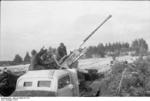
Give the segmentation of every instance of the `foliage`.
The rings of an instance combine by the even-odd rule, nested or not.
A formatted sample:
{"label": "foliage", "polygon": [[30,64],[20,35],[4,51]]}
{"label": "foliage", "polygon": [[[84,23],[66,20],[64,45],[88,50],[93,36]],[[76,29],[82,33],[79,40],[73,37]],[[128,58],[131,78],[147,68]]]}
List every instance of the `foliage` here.
{"label": "foliage", "polygon": [[[112,68],[111,73],[105,77],[102,81],[101,86],[101,96],[146,96],[146,91],[149,90],[150,90],[150,62],[149,62],[146,60],[138,60],[131,64],[125,64],[120,62],[113,65]],[[119,85],[120,79],[121,81],[122,74],[125,68],[127,69],[127,70],[124,75],[123,78],[121,85],[121,89],[118,95],[117,92]]]}
{"label": "foliage", "polygon": [[13,65],[12,61],[0,61],[0,66],[6,66]]}
{"label": "foliage", "polygon": [[20,64],[24,61],[23,60],[22,57],[18,54],[16,54],[14,60],[13,58],[13,62],[15,65]]}
{"label": "foliage", "polygon": [[136,51],[136,55],[137,54],[140,55],[138,54],[144,55],[144,52],[145,54],[148,50],[148,45],[145,40],[141,38],[142,39],[137,39],[133,41],[131,47],[133,51]]}
{"label": "foliage", "polygon": [[31,58],[28,52],[27,52],[24,58],[24,63],[30,63],[30,60]]}
{"label": "foliage", "polygon": [[86,56],[87,58],[91,58],[94,55],[101,57],[105,57],[105,55],[109,55],[113,57],[115,57],[121,55],[121,53],[128,54],[126,53],[130,51],[134,51],[137,53],[134,55],[142,55],[147,54],[148,49],[148,45],[144,39],[140,38],[141,39],[137,39],[133,41],[131,45],[128,43],[127,42],[123,43],[119,42],[111,43],[106,43],[105,45],[102,43],[100,43],[96,46],[89,46],[87,52],[86,51]]}
{"label": "foliage", "polygon": [[113,44],[109,43],[104,45],[105,44],[100,43],[96,46],[89,46],[87,52],[86,51],[86,56],[87,58],[91,58],[93,56],[91,55],[96,55],[101,57],[105,57],[105,55],[109,52],[113,52],[114,54],[112,55],[116,56],[119,55],[120,52],[126,52],[130,50],[129,44],[127,43],[123,43],[118,42],[114,43],[111,43]]}

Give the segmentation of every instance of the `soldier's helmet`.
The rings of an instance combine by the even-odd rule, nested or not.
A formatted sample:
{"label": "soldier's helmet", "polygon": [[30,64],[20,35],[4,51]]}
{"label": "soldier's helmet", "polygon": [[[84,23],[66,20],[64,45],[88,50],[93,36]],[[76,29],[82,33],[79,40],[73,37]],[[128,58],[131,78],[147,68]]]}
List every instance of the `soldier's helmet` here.
{"label": "soldier's helmet", "polygon": [[37,53],[35,50],[32,50],[31,54],[34,55]]}
{"label": "soldier's helmet", "polygon": [[63,44],[61,41],[60,46],[64,46],[64,42]]}

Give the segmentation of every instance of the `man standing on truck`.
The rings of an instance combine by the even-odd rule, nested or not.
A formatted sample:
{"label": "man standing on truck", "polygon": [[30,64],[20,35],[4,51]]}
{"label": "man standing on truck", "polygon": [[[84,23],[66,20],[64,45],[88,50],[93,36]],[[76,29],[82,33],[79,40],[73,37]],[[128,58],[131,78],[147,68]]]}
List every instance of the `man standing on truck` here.
{"label": "man standing on truck", "polygon": [[29,68],[29,70],[33,70],[34,67],[37,63],[37,52],[34,50],[32,50],[31,55],[32,55],[31,62]]}
{"label": "man standing on truck", "polygon": [[43,53],[44,55],[47,50],[43,48],[40,50],[41,51],[37,53],[34,49],[31,53],[32,55],[32,56],[30,65],[29,70],[39,70],[44,69],[43,65],[43,61],[41,57],[43,55]]}
{"label": "man standing on truck", "polygon": [[57,60],[59,60],[65,56],[66,55],[67,55],[66,45],[65,47],[64,43],[60,43],[60,45],[57,50]]}
{"label": "man standing on truck", "polygon": [[31,54],[32,54],[31,64],[30,65],[29,70],[36,70],[51,69],[58,69],[60,66],[56,58],[56,54],[55,56],[53,48],[49,47],[51,48],[47,49],[42,48],[40,51],[40,52],[37,53],[34,49]]}
{"label": "man standing on truck", "polygon": [[44,55],[43,53],[42,60],[42,64],[45,68],[46,69],[58,69],[60,65],[59,64],[56,58],[56,54],[55,56],[53,48],[49,47],[49,48],[45,53]]}

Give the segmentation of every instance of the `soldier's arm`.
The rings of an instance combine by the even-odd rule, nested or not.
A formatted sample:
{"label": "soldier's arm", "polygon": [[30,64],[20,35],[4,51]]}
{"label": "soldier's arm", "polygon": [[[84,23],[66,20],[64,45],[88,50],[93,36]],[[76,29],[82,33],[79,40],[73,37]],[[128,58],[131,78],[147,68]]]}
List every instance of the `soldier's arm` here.
{"label": "soldier's arm", "polygon": [[55,55],[53,55],[54,61],[56,62],[57,66],[61,67],[61,66],[57,60]]}

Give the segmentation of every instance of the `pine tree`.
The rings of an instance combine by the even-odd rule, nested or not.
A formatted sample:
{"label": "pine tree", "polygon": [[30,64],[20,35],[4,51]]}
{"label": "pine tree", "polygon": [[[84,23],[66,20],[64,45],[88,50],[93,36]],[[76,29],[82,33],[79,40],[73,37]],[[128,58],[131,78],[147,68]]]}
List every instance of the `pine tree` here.
{"label": "pine tree", "polygon": [[22,57],[18,54],[16,54],[14,59],[13,60],[13,64],[18,65],[16,64],[21,64],[23,62]]}
{"label": "pine tree", "polygon": [[30,60],[31,58],[28,52],[27,52],[24,58],[24,63],[27,64],[25,63],[30,63]]}

